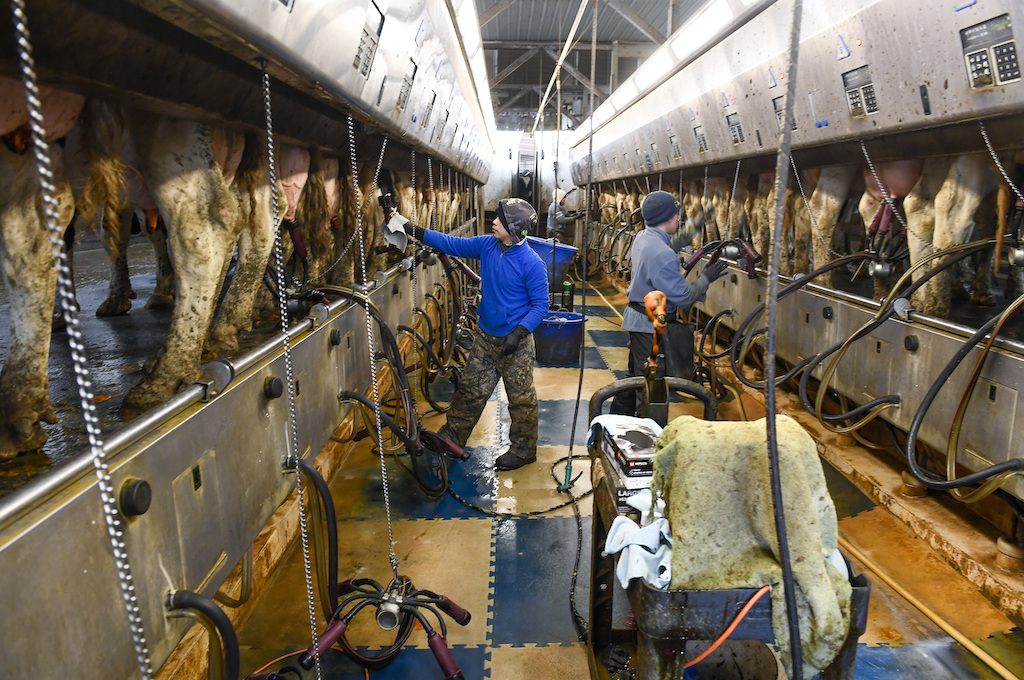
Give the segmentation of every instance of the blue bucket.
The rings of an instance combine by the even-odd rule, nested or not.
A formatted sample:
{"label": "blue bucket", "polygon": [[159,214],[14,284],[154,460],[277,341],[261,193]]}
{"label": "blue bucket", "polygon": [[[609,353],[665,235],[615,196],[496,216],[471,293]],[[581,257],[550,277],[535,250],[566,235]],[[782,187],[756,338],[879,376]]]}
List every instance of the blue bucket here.
{"label": "blue bucket", "polygon": [[537,253],[544,264],[548,277],[549,286],[561,290],[561,285],[565,278],[573,258],[577,251],[575,247],[560,243],[556,243],[552,240],[545,240],[527,235],[527,241],[531,248]]}
{"label": "blue bucket", "polygon": [[534,337],[536,349],[536,358],[537,362],[561,365],[569,365],[578,363],[579,356],[583,338],[583,314],[570,312],[550,312],[534,332]]}

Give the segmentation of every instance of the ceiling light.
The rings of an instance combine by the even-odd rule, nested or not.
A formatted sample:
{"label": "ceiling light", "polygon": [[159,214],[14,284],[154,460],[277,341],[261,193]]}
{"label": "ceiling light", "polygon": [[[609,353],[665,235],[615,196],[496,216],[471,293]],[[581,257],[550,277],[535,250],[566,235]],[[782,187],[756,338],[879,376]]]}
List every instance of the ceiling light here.
{"label": "ceiling light", "polygon": [[617,112],[621,111],[629,105],[638,93],[637,84],[633,81],[627,81],[612,95],[610,102]]}
{"label": "ceiling light", "polygon": [[646,60],[637,71],[634,78],[641,91],[645,90],[654,85],[671,71],[674,61],[669,53],[665,50],[660,50]]}

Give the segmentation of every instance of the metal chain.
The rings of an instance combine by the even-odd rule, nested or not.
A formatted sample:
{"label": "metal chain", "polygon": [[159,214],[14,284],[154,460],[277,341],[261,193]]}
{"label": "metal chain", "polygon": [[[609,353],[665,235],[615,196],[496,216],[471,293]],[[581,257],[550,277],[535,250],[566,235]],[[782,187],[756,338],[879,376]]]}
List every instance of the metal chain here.
{"label": "metal chain", "polygon": [[283,353],[289,409],[289,440],[287,444],[286,463],[293,465],[296,481],[300,531],[307,604],[314,660],[318,679],[322,677],[317,635],[317,626],[309,545],[309,539],[302,478],[297,448],[298,436],[293,374],[290,346],[286,283],[285,279],[281,231],[278,227],[280,217],[278,209],[277,182],[269,74],[267,70],[267,60],[260,57],[265,112],[272,221],[274,228],[274,255],[277,282],[279,310],[283,340]]}
{"label": "metal chain", "polygon": [[731,209],[735,196],[736,188],[738,183],[738,179],[741,161],[737,160],[734,176],[734,180],[727,208],[727,221],[725,235],[727,237],[729,236],[731,227],[731,218],[732,216]]}
{"label": "metal chain", "polygon": [[[359,193],[356,169],[354,130],[352,115],[349,114],[348,122],[349,138],[354,189],[357,199],[357,222],[356,231],[358,236],[361,279],[367,289],[365,315],[369,357],[369,362],[377,439],[381,446],[380,457],[380,467],[382,479],[382,486],[388,533],[389,560],[392,568],[394,580],[399,581],[398,570],[399,563],[394,548],[394,538],[390,505],[389,482],[383,449],[382,423],[377,382],[377,373],[374,352],[374,338],[371,314],[368,305],[370,304],[366,271],[365,242],[363,235],[363,223],[362,200]],[[371,196],[375,193],[377,178],[379,174],[388,138],[385,135],[380,156],[370,191]]]}
{"label": "metal chain", "polygon": [[700,211],[703,222],[702,226],[701,242],[702,246],[708,242],[708,226],[707,228],[708,216],[705,207],[705,202],[707,195],[708,173],[709,169],[708,165],[705,165],[704,172],[704,177],[702,189],[702,195],[700,201]]}
{"label": "metal chain", "polygon": [[904,229],[912,236],[930,250],[936,250],[936,246],[911,230],[896,208],[894,200],[889,195],[879,176],[875,167],[869,155],[863,140],[859,140],[860,147],[874,179],[883,196],[884,202],[888,204],[897,220]]}
{"label": "metal chain", "polygon": [[[416,315],[416,310],[418,299],[417,254],[419,246],[414,243],[413,248],[411,272],[411,282],[412,294],[411,301],[412,313],[410,327],[415,327]],[[413,218],[418,221],[418,207],[416,187],[416,152],[414,147],[411,151],[411,183],[413,190]],[[413,380],[414,387],[411,392],[413,410],[412,419],[418,419],[418,406],[417,395],[420,387],[419,380]],[[427,367],[421,365],[420,370],[424,371]]]}
{"label": "metal chain", "polygon": [[806,209],[810,218],[812,226],[812,232],[825,247],[833,257],[837,259],[845,256],[833,249],[830,243],[826,241],[818,226],[818,224],[811,209],[802,184],[799,173],[796,167],[794,158],[790,155],[790,160],[796,182]]}
{"label": "metal chain", "polygon": [[1014,193],[1019,201],[1024,201],[1024,196],[1015,184],[1010,178],[999,159],[990,140],[985,125],[980,119],[978,123],[986,145],[996,165],[1007,184]]}
{"label": "metal chain", "polygon": [[430,228],[436,230],[435,207],[435,198],[432,167],[432,159],[428,157],[428,177],[430,194],[428,223]]}
{"label": "metal chain", "polygon": [[103,442],[98,419],[96,415],[91,373],[85,351],[73,289],[73,278],[63,246],[63,231],[60,224],[55,182],[44,127],[38,83],[23,0],[12,0],[11,5],[22,81],[25,89],[32,141],[45,221],[57,271],[57,287],[71,351],[81,405],[90,447],[90,453],[102,502],[105,524],[117,571],[120,588],[141,676],[146,680],[153,676],[152,663],[131,572],[129,556],[126,550],[121,518],[107,465],[103,458]]}
{"label": "metal chain", "polygon": [[[323,278],[337,265],[341,262],[354,242],[359,229],[355,229],[353,233],[337,258],[326,270],[314,278],[310,279],[310,283],[317,282]],[[354,192],[356,197],[357,209],[357,215],[361,214],[361,199],[359,195],[358,182],[355,172],[356,167],[354,147],[350,145],[350,160],[352,171]],[[385,138],[380,157],[377,165],[378,174],[381,167],[387,140]],[[353,121],[350,114],[348,121],[350,141],[353,137]],[[376,177],[375,175],[371,196],[374,192],[376,185]]]}

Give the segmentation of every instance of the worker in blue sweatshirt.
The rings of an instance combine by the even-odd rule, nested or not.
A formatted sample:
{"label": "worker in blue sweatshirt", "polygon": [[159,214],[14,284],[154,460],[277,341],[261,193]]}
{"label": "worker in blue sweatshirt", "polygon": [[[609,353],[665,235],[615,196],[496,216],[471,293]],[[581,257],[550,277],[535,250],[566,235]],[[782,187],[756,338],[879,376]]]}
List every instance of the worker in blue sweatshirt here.
{"label": "worker in blue sweatshirt", "polygon": [[538,227],[537,213],[530,203],[517,197],[500,200],[491,227],[491,236],[455,237],[416,226],[397,213],[391,218],[390,229],[399,223],[406,233],[429,247],[454,256],[481,260],[482,297],[478,308],[478,330],[444,425],[438,433],[464,447],[500,377],[504,382],[511,420],[510,449],[495,460],[497,470],[514,470],[536,460],[538,435],[538,404],[533,377],[535,348],[532,334],[549,310],[548,280],[542,259],[526,244],[525,236]]}

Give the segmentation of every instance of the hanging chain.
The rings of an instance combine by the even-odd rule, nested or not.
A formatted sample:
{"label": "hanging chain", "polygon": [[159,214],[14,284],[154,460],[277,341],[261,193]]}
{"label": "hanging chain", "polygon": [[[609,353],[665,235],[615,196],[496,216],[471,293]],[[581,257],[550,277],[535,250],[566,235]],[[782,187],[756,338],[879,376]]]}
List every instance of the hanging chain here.
{"label": "hanging chain", "polygon": [[[353,121],[350,114],[348,121],[350,145],[350,162],[353,174],[353,184],[357,205],[357,215],[361,214],[361,200],[359,196],[358,181],[355,175],[356,162],[355,161],[355,150],[351,143],[353,136]],[[311,283],[317,282],[323,278],[337,265],[341,262],[354,242],[359,229],[356,229],[334,262],[323,272],[309,281]],[[380,157],[377,164],[378,172],[381,167],[387,140],[385,138]],[[374,181],[374,188],[376,185],[376,175]]]}
{"label": "hanging chain", "polygon": [[983,122],[979,119],[978,123],[986,145],[996,165],[1007,184],[1014,193],[1019,201],[1024,201],[1024,196],[1015,184],[1010,178],[1003,165],[1000,161],[989,138],[986,128]]}
{"label": "hanging chain", "polygon": [[435,207],[435,198],[432,167],[432,159],[428,157],[428,184],[430,193],[429,208],[429,214],[428,223],[430,228],[436,230]]}
{"label": "hanging chain", "polygon": [[700,209],[703,222],[701,229],[701,244],[704,245],[708,243],[708,229],[707,225],[708,221],[708,216],[705,207],[705,202],[707,195],[708,173],[709,168],[705,164],[704,173],[704,177],[700,202]]}
{"label": "hanging chain", "polygon": [[107,464],[103,459],[103,440],[96,414],[91,374],[85,352],[73,290],[73,278],[63,246],[63,231],[60,224],[55,182],[44,127],[36,72],[23,0],[12,0],[11,4],[22,80],[25,90],[36,168],[39,179],[44,216],[58,275],[57,286],[74,366],[80,401],[90,447],[90,453],[102,502],[105,524],[117,571],[120,588],[138,664],[143,678],[147,680],[154,674],[131,571],[129,556],[125,548],[122,522]]}
{"label": "hanging chain", "polygon": [[[374,338],[371,315],[368,305],[370,304],[366,271],[365,242],[363,235],[363,223],[362,198],[359,192],[356,168],[354,129],[352,117],[349,113],[348,124],[351,165],[354,190],[357,200],[357,224],[356,229],[359,246],[359,258],[362,283],[367,288],[365,313],[369,358],[369,363],[377,438],[377,442],[383,442],[381,414],[379,400],[376,364],[374,354]],[[380,453],[380,466],[385,510],[388,532],[388,541],[389,559],[395,581],[399,580],[398,571],[399,562],[395,553],[389,490],[389,483],[382,443]],[[373,181],[371,185],[370,196],[374,194],[388,138],[385,136]]]}
{"label": "hanging chain", "polygon": [[834,250],[829,242],[827,242],[820,230],[818,224],[805,193],[793,156],[791,154],[790,159],[791,164],[798,188],[809,216],[812,226],[812,232],[827,249],[834,259],[842,258],[844,255]]}
{"label": "hanging chain", "polygon": [[741,161],[737,160],[734,176],[734,180],[727,208],[727,223],[725,233],[727,237],[730,233],[732,212],[731,210],[735,195],[738,179]]}
{"label": "hanging chain", "polygon": [[[416,316],[416,310],[418,298],[417,258],[419,247],[414,241],[413,248],[411,274],[412,297],[411,301],[412,313],[410,327],[415,328]],[[418,206],[416,186],[416,152],[414,147],[411,151],[411,183],[413,190],[413,217],[418,222]],[[413,409],[412,419],[418,420],[418,409],[417,394],[419,390],[419,380],[413,380],[414,386],[411,393]],[[420,371],[426,371],[425,365],[421,365]],[[414,337],[413,343],[417,342]]]}
{"label": "hanging chain", "polygon": [[299,465],[297,421],[290,344],[286,285],[284,272],[283,249],[279,220],[276,170],[269,74],[267,70],[267,59],[260,58],[265,111],[271,208],[274,233],[274,255],[277,282],[279,310],[283,340],[283,353],[289,410],[289,430],[287,440],[286,463],[294,465],[296,481],[300,531],[308,611],[313,652],[316,666],[317,678],[321,678],[320,654],[318,649],[317,628],[308,535],[307,517],[305,512],[304,485]]}
{"label": "hanging chain", "polygon": [[930,250],[936,250],[936,247],[929,241],[925,239],[910,229],[896,208],[894,200],[889,195],[879,176],[875,167],[869,155],[864,142],[861,139],[859,142],[864,156],[874,179],[883,197],[884,202],[888,204],[900,225],[912,236]]}

